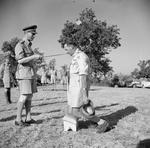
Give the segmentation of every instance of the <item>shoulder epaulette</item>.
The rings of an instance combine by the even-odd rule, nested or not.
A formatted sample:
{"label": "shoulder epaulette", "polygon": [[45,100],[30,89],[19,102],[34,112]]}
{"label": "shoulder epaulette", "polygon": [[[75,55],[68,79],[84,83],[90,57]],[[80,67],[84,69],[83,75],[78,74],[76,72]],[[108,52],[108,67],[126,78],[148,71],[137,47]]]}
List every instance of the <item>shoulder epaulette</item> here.
{"label": "shoulder epaulette", "polygon": [[26,42],[22,40],[21,39],[20,44],[24,44]]}

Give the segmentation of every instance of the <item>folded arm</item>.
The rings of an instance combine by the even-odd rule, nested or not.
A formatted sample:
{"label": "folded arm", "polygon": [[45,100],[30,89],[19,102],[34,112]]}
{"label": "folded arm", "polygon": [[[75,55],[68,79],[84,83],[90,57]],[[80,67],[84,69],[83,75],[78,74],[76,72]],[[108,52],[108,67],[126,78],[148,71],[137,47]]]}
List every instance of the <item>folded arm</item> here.
{"label": "folded arm", "polygon": [[27,63],[31,61],[36,60],[40,58],[40,55],[32,55],[32,56],[21,58],[23,59],[18,59],[18,63],[23,64],[23,63]]}

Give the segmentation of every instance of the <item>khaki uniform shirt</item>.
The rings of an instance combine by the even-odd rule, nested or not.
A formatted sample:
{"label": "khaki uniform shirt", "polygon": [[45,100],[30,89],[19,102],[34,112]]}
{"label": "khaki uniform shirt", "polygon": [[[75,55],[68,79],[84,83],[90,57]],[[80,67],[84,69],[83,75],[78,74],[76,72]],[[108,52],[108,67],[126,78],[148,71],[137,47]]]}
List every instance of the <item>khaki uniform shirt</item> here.
{"label": "khaki uniform shirt", "polygon": [[[37,76],[36,75],[35,65],[33,61],[30,61],[30,62],[19,64],[18,65],[16,74],[16,78],[19,79],[33,79]],[[19,60],[26,57],[30,56],[34,54],[31,47],[32,43],[26,40],[23,40],[21,41],[16,45],[15,50],[16,60]]]}
{"label": "khaki uniform shirt", "polygon": [[42,84],[47,83],[47,74],[46,70],[42,67],[41,68],[41,82]]}
{"label": "khaki uniform shirt", "polygon": [[[70,65],[70,78],[68,86],[68,91],[67,95],[68,101],[68,105],[72,107],[80,107],[83,103],[83,95],[81,91],[80,93],[80,75],[86,75],[88,78],[89,73],[90,65],[89,59],[86,54],[78,49],[74,52],[73,58]],[[87,82],[87,89],[88,87],[88,83],[90,82]]]}
{"label": "khaki uniform shirt", "polygon": [[51,77],[50,82],[50,83],[55,84],[56,82],[56,74],[57,74],[55,69],[53,70],[52,68],[49,73],[50,73],[50,79]]}
{"label": "khaki uniform shirt", "polygon": [[11,86],[11,81],[12,77],[11,68],[10,64],[5,63],[4,62],[1,66],[2,80],[3,78],[4,87],[6,88],[10,88]]}

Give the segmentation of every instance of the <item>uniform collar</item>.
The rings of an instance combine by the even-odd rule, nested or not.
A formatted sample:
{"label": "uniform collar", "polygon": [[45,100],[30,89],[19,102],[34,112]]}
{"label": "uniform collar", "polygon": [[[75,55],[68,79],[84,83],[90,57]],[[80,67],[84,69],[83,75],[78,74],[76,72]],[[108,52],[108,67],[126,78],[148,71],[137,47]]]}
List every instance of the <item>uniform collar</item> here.
{"label": "uniform collar", "polygon": [[23,40],[27,46],[31,46],[32,44],[30,41],[24,38],[23,39]]}
{"label": "uniform collar", "polygon": [[72,56],[74,57],[81,51],[77,48]]}

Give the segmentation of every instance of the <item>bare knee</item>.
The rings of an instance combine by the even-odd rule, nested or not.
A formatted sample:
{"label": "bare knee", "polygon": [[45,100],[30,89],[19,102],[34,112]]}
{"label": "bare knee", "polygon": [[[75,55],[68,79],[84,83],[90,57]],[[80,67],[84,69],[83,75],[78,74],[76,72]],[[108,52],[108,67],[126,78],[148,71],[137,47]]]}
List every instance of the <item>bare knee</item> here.
{"label": "bare knee", "polygon": [[31,100],[32,96],[32,94],[26,94],[28,95],[24,94],[20,96],[18,102],[20,102],[25,103],[26,101],[27,100]]}

